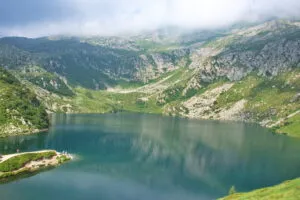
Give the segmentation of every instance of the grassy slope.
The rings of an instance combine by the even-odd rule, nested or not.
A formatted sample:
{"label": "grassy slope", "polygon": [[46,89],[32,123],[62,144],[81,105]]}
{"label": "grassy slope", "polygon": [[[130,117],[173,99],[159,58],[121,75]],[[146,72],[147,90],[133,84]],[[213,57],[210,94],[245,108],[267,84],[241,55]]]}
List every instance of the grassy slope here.
{"label": "grassy slope", "polygon": [[[258,122],[265,120],[270,120],[268,125],[272,125],[278,121],[282,121],[272,128],[279,133],[285,133],[293,136],[300,137],[299,120],[299,114],[292,117],[287,117],[300,109],[299,100],[291,101],[300,90],[300,71],[295,69],[289,72],[283,73],[274,78],[265,78],[254,75],[250,75],[242,80],[235,83],[233,87],[226,92],[221,94],[214,105],[213,109],[224,108],[229,108],[241,99],[247,100],[245,108],[246,117],[250,118]],[[65,97],[47,98],[43,97],[43,102],[52,101],[51,104],[61,105],[62,109],[58,105],[55,111],[62,112],[67,112],[63,107],[68,104],[74,109],[70,112],[91,113],[101,113],[121,111],[143,112],[150,113],[163,113],[165,108],[169,106],[176,107],[182,107],[181,103],[186,100],[195,95],[199,95],[205,91],[212,89],[227,82],[226,80],[220,80],[212,84],[206,85],[200,89],[191,90],[184,94],[183,92],[191,76],[192,72],[181,69],[179,69],[164,77],[150,82],[149,85],[162,81],[160,85],[167,85],[168,87],[162,91],[150,94],[146,94],[141,92],[121,93],[104,91],[102,90],[98,91],[81,88],[74,89],[76,95],[72,97]],[[125,88],[136,88],[136,83],[133,83],[133,87],[127,84]],[[144,97],[149,100],[143,102]],[[144,86],[146,91],[148,88]],[[162,80],[167,77],[168,79]]]}
{"label": "grassy slope", "polygon": [[[48,109],[54,112],[93,113],[103,113],[121,111],[143,112],[148,113],[163,113],[163,107],[157,103],[157,94],[147,94],[143,93],[148,89],[141,89],[135,92],[125,93],[112,92],[101,90],[92,90],[80,87],[74,88],[73,90],[76,95],[72,97],[68,97],[60,95],[51,94],[48,92],[41,89],[35,85],[27,81],[23,82],[30,87],[38,93],[41,100],[46,104]],[[187,75],[188,77],[189,72],[182,69],[178,69],[163,76],[158,79],[152,80],[147,86],[158,83],[158,82],[162,81],[158,87],[166,85],[170,86],[172,82],[177,81],[183,73],[186,80]],[[139,88],[137,83],[126,82],[118,85],[118,89],[135,89]],[[73,108],[67,111],[66,106],[69,105]],[[144,84],[141,86],[145,86]]]}
{"label": "grassy slope", "polygon": [[103,113],[107,112],[126,111],[138,112],[155,113],[161,113],[161,108],[155,104],[155,99],[151,98],[150,97],[148,101],[144,102],[140,99],[146,96],[144,94],[135,92],[135,93],[122,94],[103,91],[95,91],[82,88],[77,88],[76,91],[77,96],[74,99],[74,104],[79,107],[81,112],[86,113]]}
{"label": "grassy slope", "polygon": [[284,126],[279,127],[277,130],[277,132],[282,133],[286,133],[291,136],[296,137],[300,137],[300,113],[298,113],[298,114],[288,119],[283,122]]}
{"label": "grassy slope", "polygon": [[55,74],[50,73],[43,69],[43,68],[36,66],[27,66],[27,68],[24,67],[24,69],[16,71],[14,74],[20,76],[20,78],[27,80],[36,85],[51,92],[53,92],[57,94],[68,96],[70,96],[74,95],[74,94],[70,88],[64,83],[62,79]]}
{"label": "grassy slope", "polygon": [[36,97],[36,95],[19,82],[15,77],[2,68],[0,68],[0,137],[19,134],[23,133],[30,132],[36,129],[43,129],[48,127],[48,119],[47,114],[43,105],[39,101]]}
{"label": "grassy slope", "polygon": [[271,120],[274,123],[282,119],[282,122],[272,128],[278,132],[290,134],[292,136],[300,137],[300,126],[295,122],[299,121],[299,115],[289,118],[289,115],[300,110],[300,106],[299,99],[292,100],[300,90],[300,70],[294,70],[289,72],[283,73],[273,78],[264,78],[252,75],[249,76],[238,82],[228,91],[220,95],[216,103],[215,107],[229,107],[239,100],[244,99],[248,100],[244,111],[253,119],[258,122],[265,120]]}
{"label": "grassy slope", "polygon": [[222,200],[258,200],[256,199],[263,200],[280,200],[284,199],[289,200],[296,200],[300,199],[300,180],[299,178],[294,180],[284,182],[284,183],[271,187],[264,188],[256,190],[246,193],[238,193],[222,198]]}

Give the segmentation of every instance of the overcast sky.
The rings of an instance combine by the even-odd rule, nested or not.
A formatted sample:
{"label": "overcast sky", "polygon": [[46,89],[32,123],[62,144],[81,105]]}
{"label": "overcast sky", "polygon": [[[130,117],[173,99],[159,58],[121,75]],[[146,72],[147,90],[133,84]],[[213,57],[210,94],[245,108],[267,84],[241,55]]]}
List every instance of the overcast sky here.
{"label": "overcast sky", "polygon": [[278,17],[282,18],[293,17],[299,18],[300,14],[300,0],[0,0],[0,36],[20,36],[35,37],[61,34],[76,35],[113,35],[154,29],[166,26],[176,26],[184,28],[210,29],[217,28],[233,24],[242,21],[255,21],[265,19],[272,17]]}

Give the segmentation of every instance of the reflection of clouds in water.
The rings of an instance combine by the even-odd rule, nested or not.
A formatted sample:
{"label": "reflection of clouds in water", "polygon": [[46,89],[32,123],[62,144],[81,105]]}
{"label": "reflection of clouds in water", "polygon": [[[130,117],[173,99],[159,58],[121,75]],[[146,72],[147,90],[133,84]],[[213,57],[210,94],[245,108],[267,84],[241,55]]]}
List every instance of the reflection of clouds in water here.
{"label": "reflection of clouds in water", "polygon": [[82,159],[63,166],[60,170],[66,166],[68,170],[76,170],[80,173],[84,172],[104,174],[112,178],[130,179],[134,182],[139,182],[146,187],[165,188],[180,188],[187,191],[191,191],[191,181],[197,193],[214,194],[226,193],[231,185],[236,184],[240,190],[247,190],[282,181],[299,174],[300,163],[298,154],[294,153],[300,151],[299,141],[269,134],[267,130],[256,125],[231,122],[202,121],[182,119],[152,115],[119,113],[121,114],[93,115],[57,115],[53,121],[53,127],[48,134],[42,134],[30,136],[9,138],[0,140],[0,150],[10,146],[10,152],[22,145],[23,149],[53,148],[57,150],[66,150],[71,153],[82,155]]}
{"label": "reflection of clouds in water", "polygon": [[[62,178],[58,181],[54,179],[51,175],[42,177],[41,184],[45,184],[50,185],[54,184],[58,185],[63,185],[62,189],[63,188],[68,187],[75,188],[78,193],[83,195],[87,192],[96,194],[94,196],[102,197],[104,199],[110,199],[141,200],[139,199],[147,200],[151,200],[155,199],[160,200],[162,199],[167,200],[198,200],[200,197],[184,191],[179,188],[171,193],[166,190],[161,190],[147,187],[143,185],[133,181],[126,179],[121,180],[112,178],[112,177],[101,174],[86,173],[72,172],[66,172],[62,173],[59,173]],[[201,199],[210,199],[203,195]],[[80,199],[81,195],[74,199]],[[80,182],[76,181],[80,179]],[[115,191],[117,188],[118,192]]]}
{"label": "reflection of clouds in water", "polygon": [[137,162],[141,162],[141,164],[149,164],[158,165],[162,168],[168,173],[177,173],[187,177],[188,178],[197,179],[201,182],[212,187],[217,187],[222,188],[221,184],[222,180],[218,179],[218,177],[210,170],[220,165],[224,159],[218,155],[215,154],[208,149],[202,148],[198,149],[197,144],[192,142],[188,145],[184,147],[180,148],[181,152],[175,151],[167,146],[163,146],[148,139],[139,138],[135,140],[132,144],[133,152],[138,152],[136,159]]}
{"label": "reflection of clouds in water", "polygon": [[[177,173],[181,173],[186,176],[196,178],[208,185],[226,190],[228,186],[230,177],[232,176],[232,182],[241,181],[237,174],[239,173],[244,174],[251,174],[253,175],[244,177],[251,182],[258,182],[257,176],[264,177],[266,181],[274,179],[274,171],[283,169],[282,163],[278,162],[277,157],[288,162],[293,162],[294,158],[286,156],[287,152],[282,150],[282,144],[287,142],[270,134],[263,134],[268,131],[256,125],[252,124],[229,122],[183,120],[176,120],[176,118],[166,119],[162,118],[158,123],[154,121],[146,121],[141,129],[143,130],[140,136],[133,141],[132,145],[133,151],[138,152],[138,159],[148,163],[160,163],[159,167],[163,167],[167,170],[170,168]],[[293,172],[290,174],[295,174],[296,167],[291,167]],[[270,148],[274,152],[267,152]],[[160,164],[167,160],[164,165]],[[266,151],[259,156],[262,151]]]}

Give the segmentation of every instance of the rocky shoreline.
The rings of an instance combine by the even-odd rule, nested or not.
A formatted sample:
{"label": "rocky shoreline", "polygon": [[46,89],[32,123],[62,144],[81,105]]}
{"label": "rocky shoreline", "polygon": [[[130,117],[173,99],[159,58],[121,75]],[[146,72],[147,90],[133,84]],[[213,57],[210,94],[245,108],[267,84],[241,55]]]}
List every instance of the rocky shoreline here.
{"label": "rocky shoreline", "polygon": [[0,182],[6,182],[7,179],[14,177],[20,176],[20,175],[36,173],[43,170],[50,168],[57,167],[63,163],[73,159],[72,155],[65,152],[61,153],[53,150],[45,150],[41,151],[29,152],[12,154],[0,156]]}

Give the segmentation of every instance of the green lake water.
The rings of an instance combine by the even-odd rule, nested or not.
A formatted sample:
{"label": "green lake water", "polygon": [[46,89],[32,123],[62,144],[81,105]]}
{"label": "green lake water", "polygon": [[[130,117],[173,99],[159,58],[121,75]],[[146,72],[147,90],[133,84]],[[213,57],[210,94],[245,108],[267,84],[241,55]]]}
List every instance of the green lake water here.
{"label": "green lake water", "polygon": [[0,154],[14,153],[19,148],[21,152],[44,149],[54,149],[58,151],[66,151],[76,156],[74,160],[57,168],[40,173],[30,177],[21,179],[0,185],[0,200],[50,200],[54,199],[87,200],[199,200],[214,199],[226,195],[230,187],[234,185],[238,191],[247,191],[276,184],[289,179],[300,177],[300,140],[273,134],[268,130],[254,124],[235,122],[200,121],[144,114],[120,113],[116,114],[92,115],[55,115],[51,117],[52,124],[50,130],[46,133],[28,136],[23,136],[0,139]]}

